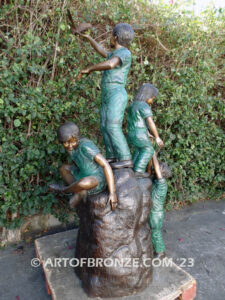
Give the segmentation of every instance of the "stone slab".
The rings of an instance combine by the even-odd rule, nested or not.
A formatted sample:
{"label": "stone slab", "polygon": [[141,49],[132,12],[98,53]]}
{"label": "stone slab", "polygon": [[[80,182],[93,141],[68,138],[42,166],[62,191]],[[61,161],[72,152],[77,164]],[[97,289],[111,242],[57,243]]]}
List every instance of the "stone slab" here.
{"label": "stone slab", "polygon": [[[75,222],[73,212],[69,216],[69,224],[67,225],[62,224],[56,217],[50,214],[44,215],[40,214],[29,216],[24,218],[24,222],[19,228],[15,229],[8,229],[3,227],[0,231],[0,247],[4,247],[4,246],[13,244],[21,242],[26,239],[32,237],[39,235],[44,231],[51,231],[55,230],[59,231],[69,229],[74,227],[74,222]],[[12,215],[12,219],[18,218],[16,213]]]}
{"label": "stone slab", "polygon": [[[81,286],[81,282],[75,274],[73,267],[70,267],[68,263],[66,267],[56,267],[46,263],[50,257],[52,262],[56,258],[65,258],[72,259],[74,256],[77,234],[77,229],[71,230],[43,237],[35,240],[35,244],[37,256],[41,262],[45,274],[46,282],[46,286],[49,294],[51,294],[53,300],[75,300],[73,299],[85,300],[89,299]],[[164,266],[154,267],[153,270],[153,282],[141,293],[126,297],[112,299],[117,300],[121,299],[128,300],[173,300],[178,298],[188,300],[194,299],[196,291],[196,283],[194,278],[189,274],[174,263],[173,262],[166,266],[166,262],[170,259],[165,258]],[[91,298],[94,299],[102,299],[100,298]]]}

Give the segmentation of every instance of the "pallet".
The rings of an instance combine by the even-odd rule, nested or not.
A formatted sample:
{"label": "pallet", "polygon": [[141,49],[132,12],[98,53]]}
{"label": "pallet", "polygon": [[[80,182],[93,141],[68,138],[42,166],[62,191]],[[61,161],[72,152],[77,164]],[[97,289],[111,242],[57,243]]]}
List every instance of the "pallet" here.
{"label": "pallet", "polygon": [[[75,300],[73,299],[85,300],[90,299],[81,287],[81,282],[75,274],[73,266],[72,268],[67,262],[64,268],[64,262],[61,261],[58,266],[55,258],[61,258],[72,259],[74,256],[77,234],[77,229],[71,230],[43,237],[35,240],[35,245],[37,256],[42,266],[45,275],[47,292],[51,296],[53,300]],[[191,275],[174,263],[169,262],[169,258],[165,258],[164,266],[154,267],[153,270],[153,281],[142,293],[120,298],[112,298],[115,300],[123,299],[128,300],[191,300],[195,298],[196,294],[196,281]],[[94,299],[101,299],[99,298],[91,298]]]}

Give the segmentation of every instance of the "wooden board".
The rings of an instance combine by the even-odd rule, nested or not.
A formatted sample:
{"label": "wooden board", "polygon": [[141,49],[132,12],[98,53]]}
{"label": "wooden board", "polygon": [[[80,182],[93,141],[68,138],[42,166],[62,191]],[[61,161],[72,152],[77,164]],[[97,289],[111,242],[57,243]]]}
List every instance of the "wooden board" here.
{"label": "wooden board", "polygon": [[[75,275],[74,268],[69,265],[68,260],[74,258],[77,233],[77,229],[66,231],[36,239],[35,244],[37,256],[41,263],[45,274],[47,291],[51,296],[53,300],[75,300],[73,299],[85,300],[89,299],[81,287],[81,283],[77,276]],[[176,299],[187,300],[191,300],[195,298],[196,294],[196,281],[192,276],[167,258],[165,258],[163,263],[158,267],[155,266],[153,270],[153,281],[142,293],[120,298],[112,298],[115,300],[123,299],[128,300],[172,300]],[[58,264],[56,258],[59,258]],[[94,299],[101,299],[99,298],[91,298]],[[155,264],[158,265],[157,261]]]}

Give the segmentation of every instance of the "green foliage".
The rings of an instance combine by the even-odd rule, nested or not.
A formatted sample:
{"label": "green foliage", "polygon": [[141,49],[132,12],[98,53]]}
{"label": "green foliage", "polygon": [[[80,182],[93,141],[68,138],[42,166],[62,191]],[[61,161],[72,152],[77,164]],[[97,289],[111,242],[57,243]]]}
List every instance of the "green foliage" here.
{"label": "green foliage", "polygon": [[224,116],[225,112],[223,79],[224,72],[222,58],[224,43],[223,37],[225,16],[223,12],[209,10],[200,18],[180,13],[176,6],[150,5],[148,1],[87,0],[83,1],[38,1],[38,4],[27,4],[23,0],[0,7],[0,32],[0,119],[1,153],[0,178],[0,225],[12,228],[19,225],[25,216],[37,213],[53,213],[65,221],[68,212],[65,208],[65,201],[57,198],[47,192],[49,183],[60,181],[58,167],[68,159],[64,149],[57,143],[56,130],[64,121],[75,120],[80,126],[82,134],[90,138],[102,147],[102,139],[99,128],[100,86],[100,73],[95,73],[77,83],[76,77],[81,69],[102,60],[91,49],[89,44],[71,34],[66,13],[67,6],[69,6],[76,22],[91,22],[94,26],[92,34],[107,46],[113,25],[119,22],[127,22],[132,24],[136,30],[136,37],[131,49],[133,56],[133,62],[127,85],[128,94],[131,100],[137,88],[144,82],[150,81],[158,87],[160,92],[153,106],[153,110],[160,134],[165,142],[166,147],[160,154],[160,159],[168,162],[172,166],[173,176],[169,183],[168,208],[188,202],[221,194],[224,187]]}

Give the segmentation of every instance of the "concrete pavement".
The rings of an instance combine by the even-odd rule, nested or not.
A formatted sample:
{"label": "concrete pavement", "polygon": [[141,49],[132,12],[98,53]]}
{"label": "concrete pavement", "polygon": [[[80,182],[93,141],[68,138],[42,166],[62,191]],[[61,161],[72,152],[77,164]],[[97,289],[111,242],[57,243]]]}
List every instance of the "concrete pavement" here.
{"label": "concrete pavement", "polygon": [[[173,258],[174,262],[181,266],[197,280],[197,300],[225,300],[225,201],[216,202],[212,201],[208,202],[200,202],[180,210],[174,210],[166,213],[163,230],[168,256]],[[30,263],[32,258],[36,257],[33,243],[29,244],[21,243],[18,248],[10,247],[0,251],[0,300],[48,300],[52,298],[46,294],[44,275],[41,267],[31,267]]]}

